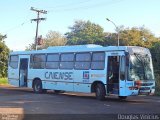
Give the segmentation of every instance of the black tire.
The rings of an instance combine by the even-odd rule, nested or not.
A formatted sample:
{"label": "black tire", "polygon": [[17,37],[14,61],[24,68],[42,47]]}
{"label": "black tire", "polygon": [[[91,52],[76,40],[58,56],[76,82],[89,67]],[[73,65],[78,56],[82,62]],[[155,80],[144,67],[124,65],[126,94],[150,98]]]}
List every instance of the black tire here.
{"label": "black tire", "polygon": [[104,85],[99,83],[98,85],[97,83],[96,90],[96,97],[97,99],[103,101],[101,100],[105,100],[105,97],[106,93]]}
{"label": "black tire", "polygon": [[66,91],[60,90],[54,90],[54,93],[58,94],[59,93],[64,93]]}
{"label": "black tire", "polygon": [[61,92],[61,90],[54,90],[54,94],[55,93],[57,94]]}
{"label": "black tire", "polygon": [[119,96],[120,101],[121,100],[124,100],[128,97],[126,96]]}
{"label": "black tire", "polygon": [[33,89],[35,93],[42,93],[43,92],[42,85],[41,81],[40,80],[36,80],[35,82],[34,80]]}
{"label": "black tire", "polygon": [[43,93],[47,93],[47,89],[42,89],[42,91]]}

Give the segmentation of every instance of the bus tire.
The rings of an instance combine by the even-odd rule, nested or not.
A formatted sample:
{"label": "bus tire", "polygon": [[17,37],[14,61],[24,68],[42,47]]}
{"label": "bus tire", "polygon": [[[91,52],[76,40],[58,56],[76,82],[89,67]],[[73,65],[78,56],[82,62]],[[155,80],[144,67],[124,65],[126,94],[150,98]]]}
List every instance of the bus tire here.
{"label": "bus tire", "polygon": [[100,83],[99,82],[96,86],[96,97],[97,99],[103,101],[101,100],[105,100],[105,96],[106,94],[104,85]]}
{"label": "bus tire", "polygon": [[42,89],[42,91],[43,93],[47,93],[47,89]]}
{"label": "bus tire", "polygon": [[42,93],[43,91],[42,86],[42,82],[39,80],[35,80],[33,86],[34,93]]}
{"label": "bus tire", "polygon": [[55,93],[57,94],[61,92],[61,90],[54,90],[54,94]]}
{"label": "bus tire", "polygon": [[126,96],[119,96],[120,101],[121,100],[124,100],[128,97]]}
{"label": "bus tire", "polygon": [[59,93],[64,93],[66,91],[60,90],[54,90],[54,93],[58,94]]}

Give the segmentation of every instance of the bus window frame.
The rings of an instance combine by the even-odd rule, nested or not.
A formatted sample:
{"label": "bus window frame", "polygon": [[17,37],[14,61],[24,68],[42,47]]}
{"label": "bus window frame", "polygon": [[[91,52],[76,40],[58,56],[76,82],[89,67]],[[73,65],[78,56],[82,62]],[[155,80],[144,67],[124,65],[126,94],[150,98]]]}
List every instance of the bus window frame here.
{"label": "bus window frame", "polygon": [[[47,52],[46,57],[45,69],[59,69],[60,67],[60,54],[58,53],[48,53]],[[58,55],[58,61],[53,61],[48,61],[48,55],[54,55],[54,54]],[[58,66],[57,68],[49,68],[47,67],[47,63],[54,63],[55,62],[56,63],[57,62]]]}
{"label": "bus window frame", "polygon": [[[9,66],[13,69],[17,69],[18,67],[19,59],[19,55],[10,55],[9,58]],[[17,56],[18,60],[17,58],[17,61],[11,61],[11,57],[13,56]],[[16,63],[16,67],[11,66],[11,63],[14,63],[12,62]]]}
{"label": "bus window frame", "polygon": [[[35,54],[31,54],[30,57],[30,69],[46,69],[46,62],[47,56],[46,58],[46,53],[37,53]],[[45,57],[45,61],[39,62],[35,62],[34,57],[36,55],[44,55]],[[32,65],[35,63],[44,63],[44,67],[42,68],[36,68]]]}
{"label": "bus window frame", "polygon": [[[75,58],[74,69],[77,70],[90,70],[91,68],[92,57],[92,53],[90,52],[76,52],[75,54]],[[90,60],[88,61],[76,61],[76,58],[77,54],[84,54],[87,53],[90,55]],[[76,62],[89,62],[89,68],[86,69],[76,68]]]}
{"label": "bus window frame", "polygon": [[[73,52],[63,52],[63,53],[59,53],[59,69],[62,70],[73,70],[75,65],[75,53]],[[73,61],[64,61],[60,60],[62,59],[62,55],[65,54],[73,54]],[[62,66],[61,65],[62,61],[63,63],[66,62],[73,62],[73,67],[71,68],[61,68]]]}
{"label": "bus window frame", "polygon": [[[93,70],[104,70],[105,68],[105,63],[106,57],[105,59],[106,56],[105,51],[94,51],[96,52],[92,52],[91,64],[90,69]],[[95,54],[96,53],[104,53],[104,60],[98,60],[100,61],[97,60],[93,61],[93,54]],[[92,62],[103,62],[103,68],[101,69],[92,69]]]}

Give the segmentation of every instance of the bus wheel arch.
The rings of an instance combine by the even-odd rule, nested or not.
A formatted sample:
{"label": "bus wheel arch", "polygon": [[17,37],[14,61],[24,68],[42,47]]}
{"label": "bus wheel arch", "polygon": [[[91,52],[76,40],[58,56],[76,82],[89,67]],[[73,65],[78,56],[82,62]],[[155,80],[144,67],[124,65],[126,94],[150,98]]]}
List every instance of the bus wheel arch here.
{"label": "bus wheel arch", "polygon": [[100,100],[104,100],[105,99],[106,91],[104,83],[103,83],[99,81],[96,81],[92,83],[91,87],[91,91],[92,93],[95,92],[96,96],[97,99]]}
{"label": "bus wheel arch", "polygon": [[43,91],[42,86],[42,82],[40,78],[35,78],[32,83],[32,87],[34,92],[37,93],[42,93]]}

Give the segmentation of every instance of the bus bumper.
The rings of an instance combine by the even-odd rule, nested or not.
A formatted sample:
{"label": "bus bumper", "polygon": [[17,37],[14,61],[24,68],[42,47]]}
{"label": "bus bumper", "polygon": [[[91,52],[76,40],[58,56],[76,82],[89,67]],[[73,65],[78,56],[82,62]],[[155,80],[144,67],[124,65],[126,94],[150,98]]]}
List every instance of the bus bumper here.
{"label": "bus bumper", "polygon": [[155,93],[155,89],[151,89],[150,87],[141,87],[139,90],[139,95],[154,95]]}

